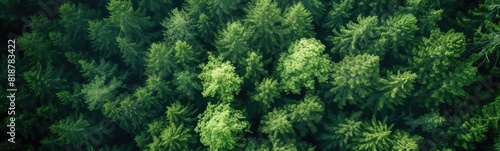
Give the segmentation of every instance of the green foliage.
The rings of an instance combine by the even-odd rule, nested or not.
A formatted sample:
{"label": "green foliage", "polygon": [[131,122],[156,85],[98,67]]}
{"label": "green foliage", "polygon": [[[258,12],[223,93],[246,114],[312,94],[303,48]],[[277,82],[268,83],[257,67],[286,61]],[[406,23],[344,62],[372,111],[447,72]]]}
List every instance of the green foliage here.
{"label": "green foliage", "polygon": [[293,135],[294,131],[292,127],[292,122],[289,115],[287,111],[282,109],[275,109],[262,117],[260,131],[267,134],[271,137],[273,137],[286,136]]}
{"label": "green foliage", "polygon": [[190,42],[191,45],[195,40],[196,42],[195,37],[196,35],[194,31],[194,27],[193,22],[189,15],[185,12],[181,10],[176,9],[172,9],[172,13],[170,18],[165,18],[162,22],[161,24],[166,30],[163,31],[164,40],[169,43],[174,43],[179,40],[182,41],[186,42]]}
{"label": "green foliage", "polygon": [[274,55],[279,53],[278,49],[286,47],[280,44],[283,40],[281,29],[279,24],[282,20],[281,11],[278,7],[276,2],[269,0],[257,0],[248,7],[248,12],[245,20],[245,24],[249,26],[249,28],[253,33],[250,44],[256,49],[263,51],[265,55]]}
{"label": "green foliage", "polygon": [[30,89],[33,94],[41,98],[49,100],[53,97],[55,93],[59,92],[61,90],[68,88],[67,84],[67,80],[63,73],[63,68],[55,68],[50,64],[44,68],[41,64],[37,64],[33,69],[22,74],[23,79],[25,80],[27,85]]}
{"label": "green foliage", "polygon": [[412,136],[406,132],[404,131],[399,131],[399,130],[395,132],[393,136],[394,137],[394,141],[392,150],[401,151],[416,151],[420,149],[419,147],[419,143],[421,142],[423,138],[420,136]]}
{"label": "green foliage", "polygon": [[203,89],[202,93],[203,97],[213,97],[217,94],[218,99],[224,102],[230,102],[234,100],[234,94],[238,93],[241,85],[243,81],[241,77],[240,77],[235,73],[235,69],[230,61],[222,62],[220,57],[216,58],[209,53],[209,62],[205,64],[200,65],[202,72],[197,77],[202,81]]}
{"label": "green foliage", "polygon": [[333,124],[324,124],[324,127],[327,133],[324,133],[320,135],[319,139],[323,141],[321,145],[323,150],[353,150],[353,143],[360,133],[361,135],[362,122],[360,119],[360,112],[356,112],[358,113],[353,113],[349,118],[345,117],[345,114],[338,114]]}
{"label": "green foliage", "polygon": [[282,24],[284,33],[283,34],[287,41],[286,44],[290,44],[293,42],[302,38],[311,38],[315,35],[314,34],[313,30],[314,28],[312,24],[312,19],[310,11],[306,10],[301,2],[298,3],[290,7],[288,7],[283,15],[283,22]]}
{"label": "green foliage", "polygon": [[197,77],[197,73],[194,71],[190,69],[184,71],[175,73],[174,76],[173,84],[178,87],[176,89],[179,98],[186,98],[190,100],[194,100],[197,95],[199,95],[201,90],[202,90],[202,86],[200,81]]}
{"label": "green foliage", "polygon": [[239,62],[239,58],[246,58],[247,52],[251,51],[250,50],[249,42],[252,31],[251,31],[246,27],[239,22],[233,22],[227,24],[227,28],[220,33],[215,45],[218,51],[218,55],[224,59],[237,64],[237,66],[243,66],[245,62]]}
{"label": "green foliage", "polygon": [[185,106],[178,102],[179,101],[173,103],[169,106],[167,106],[166,116],[169,122],[172,123],[190,123],[195,121],[196,119],[190,117],[194,117],[196,110],[193,109],[193,106],[189,105]]}
{"label": "green foliage", "polygon": [[200,140],[202,144],[209,147],[209,150],[230,150],[234,149],[241,140],[244,133],[247,132],[250,125],[248,121],[245,121],[245,117],[242,111],[231,108],[229,104],[222,103],[215,105],[208,103],[207,107],[204,113],[200,114],[198,124],[194,130],[201,136]]}
{"label": "green foliage", "polygon": [[375,105],[370,109],[380,110],[384,109],[388,109],[395,110],[397,105],[404,105],[404,99],[408,97],[414,88],[413,84],[417,76],[415,73],[407,72],[402,73],[402,74],[398,71],[397,75],[388,74],[388,79],[380,79],[380,84],[384,86],[379,89],[381,94],[379,98],[373,102],[365,103],[368,104]]}
{"label": "green foliage", "polygon": [[[101,16],[97,11],[92,9],[85,5],[80,4],[67,3],[63,3],[59,8],[60,19],[59,22],[64,28],[64,34],[59,32],[49,34],[52,40],[53,38],[54,44],[59,45],[62,49],[71,50],[75,50],[79,51],[80,49],[84,48],[88,41],[89,36],[87,31],[89,24],[89,20],[95,19]],[[59,33],[60,37],[53,37]]]}
{"label": "green foliage", "polygon": [[88,79],[92,79],[95,77],[100,77],[104,76],[107,77],[111,77],[118,74],[118,66],[115,64],[111,62],[107,61],[103,58],[100,58],[99,62],[97,65],[95,60],[92,60],[90,63],[84,60],[82,60],[78,61],[82,69],[81,70],[82,76]]}
{"label": "green foliage", "polygon": [[118,29],[114,28],[110,23],[102,21],[103,20],[92,20],[88,22],[89,26],[88,30],[89,34],[89,38],[91,41],[93,50],[99,52],[105,57],[110,58],[108,57],[114,56],[120,53],[120,51],[118,48],[118,44],[116,40],[116,36],[118,35]]}
{"label": "green foliage", "polygon": [[102,135],[108,134],[110,131],[105,131],[103,125],[99,124],[95,125],[91,125],[91,123],[82,115],[77,116],[75,115],[71,115],[64,119],[57,122],[50,126],[50,132],[56,136],[55,141],[59,142],[59,145],[75,145],[75,146],[83,141],[90,141],[92,134],[99,133]]}
{"label": "green foliage", "polygon": [[464,149],[469,150],[474,150],[475,148],[474,142],[480,142],[486,139],[486,137],[485,133],[488,129],[486,124],[480,119],[476,118],[472,118],[465,121],[458,127],[451,127],[447,132],[448,135],[452,135],[456,137],[451,141],[451,145],[455,147]]}
{"label": "green foliage", "polygon": [[254,95],[252,95],[252,100],[260,103],[266,109],[268,109],[272,107],[272,105],[280,94],[280,90],[279,89],[277,80],[268,78],[264,78],[262,82],[260,83],[258,87],[256,87],[256,91]]}
{"label": "green foliage", "polygon": [[351,55],[347,56],[340,62],[334,66],[332,77],[334,80],[332,83],[333,87],[330,92],[334,93],[333,101],[336,102],[341,110],[347,103],[354,104],[361,103],[361,99],[365,99],[374,92],[374,87],[378,85],[379,81],[379,57],[377,56],[366,54],[353,56]]}
{"label": "green foliage", "polygon": [[412,46],[412,40],[416,39],[415,38],[415,33],[420,29],[416,26],[418,19],[412,14],[402,14],[400,15],[395,15],[384,21],[385,22],[381,30],[381,36],[380,40],[386,43],[386,48],[391,50],[392,54],[398,58],[400,58],[404,55],[410,54]]}
{"label": "green foliage", "polygon": [[108,81],[105,76],[98,77],[96,76],[90,83],[83,85],[82,93],[84,94],[85,101],[88,105],[88,109],[91,110],[102,109],[104,104],[115,99],[117,91],[117,89],[123,86],[122,82],[118,80],[115,78],[113,78],[107,82],[105,81]]}
{"label": "green foliage", "polygon": [[280,58],[277,70],[281,79],[281,88],[284,92],[289,93],[299,94],[301,90],[301,87],[305,87],[308,90],[313,90],[317,78],[317,82],[326,82],[331,71],[331,63],[328,55],[323,54],[325,47],[320,41],[313,38],[308,39],[302,39],[292,44],[289,49],[287,53],[282,54]]}
{"label": "green foliage", "polygon": [[465,50],[465,38],[463,34],[454,32],[452,30],[445,33],[441,32],[438,30],[433,30],[429,38],[423,38],[422,44],[412,51],[416,55],[411,62],[414,66],[419,79],[416,79],[418,83],[422,84],[425,89],[420,89],[416,95],[422,97],[425,105],[427,108],[431,105],[437,106],[442,103],[447,103],[449,104],[459,97],[463,97],[467,96],[467,92],[463,88],[472,83],[475,79],[477,69],[468,63],[458,61],[460,56]]}
{"label": "green foliage", "polygon": [[315,125],[321,121],[324,109],[324,105],[322,101],[320,100],[318,96],[315,96],[310,94],[306,94],[304,100],[296,104],[293,104],[288,107],[290,119],[294,124],[294,127],[298,130],[300,135],[305,136],[308,132],[313,133],[313,134],[317,132],[317,129]]}
{"label": "green foliage", "polygon": [[253,51],[252,51],[248,54],[248,58],[246,58],[245,62],[246,64],[244,78],[248,80],[255,81],[262,79],[260,78],[267,75],[267,71],[264,68],[263,57],[260,53]]}
{"label": "green foliage", "polygon": [[410,119],[405,123],[408,125],[413,129],[417,127],[421,127],[422,131],[427,132],[434,132],[436,128],[437,128],[442,125],[443,125],[446,120],[445,117],[441,116],[438,112],[434,112],[433,110],[433,112],[425,114],[421,116],[416,119]]}
{"label": "green foliage", "polygon": [[350,55],[369,54],[383,56],[387,50],[383,49],[384,41],[377,40],[380,34],[379,20],[377,16],[371,16],[367,17],[357,16],[357,22],[359,23],[350,22],[345,26],[341,27],[340,32],[334,30],[335,35],[332,39],[332,42],[334,45],[331,52],[338,53],[342,56]]}
{"label": "green foliage", "polygon": [[159,145],[150,144],[151,150],[163,150],[161,149],[170,150],[182,150],[189,149],[190,147],[190,143],[194,143],[194,137],[190,134],[192,130],[192,129],[185,127],[181,124],[182,125],[178,126],[172,124],[162,131],[159,139]]}
{"label": "green foliage", "polygon": [[335,30],[339,29],[342,25],[346,24],[352,13],[351,14],[354,4],[354,0],[341,0],[340,2],[336,3],[337,2],[332,2],[331,6],[333,7],[331,9],[326,16],[326,22],[324,26],[330,29],[335,29]]}
{"label": "green foliage", "polygon": [[166,43],[160,42],[162,43],[153,43],[150,48],[148,53],[147,51],[146,55],[146,74],[151,75],[156,75],[163,78],[163,77],[167,77],[172,74],[173,74],[174,71],[176,66],[173,52],[169,50]]}
{"label": "green foliage", "polygon": [[185,68],[191,67],[197,65],[199,61],[199,57],[200,53],[195,50],[192,46],[187,43],[183,41],[176,41],[173,48],[174,56],[176,59],[176,64],[180,65]]}
{"label": "green foliage", "polygon": [[385,119],[383,122],[379,121],[373,119],[371,122],[364,122],[362,125],[362,129],[360,133],[356,139],[356,144],[352,147],[356,150],[389,150],[392,146],[394,140],[391,137],[392,130],[391,130],[394,125],[395,124],[389,125],[385,124]]}

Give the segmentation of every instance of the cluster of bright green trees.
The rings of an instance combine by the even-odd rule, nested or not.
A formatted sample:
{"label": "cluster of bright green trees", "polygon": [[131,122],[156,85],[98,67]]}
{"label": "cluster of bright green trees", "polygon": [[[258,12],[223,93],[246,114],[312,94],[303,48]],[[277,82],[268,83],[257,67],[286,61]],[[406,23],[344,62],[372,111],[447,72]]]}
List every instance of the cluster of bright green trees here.
{"label": "cluster of bright green trees", "polygon": [[[17,80],[17,144],[2,141],[1,148],[18,150],[278,150],[500,150],[500,63],[499,59],[500,27],[499,20],[500,0],[482,0],[477,2],[446,0],[382,0],[376,1],[352,0],[189,0],[182,2],[170,0],[110,0],[81,2],[70,0],[59,6],[57,17],[30,16],[30,30],[17,38],[18,48],[16,64]],[[1,6],[21,5],[13,1],[2,1]],[[2,112],[8,108],[6,103],[1,103]],[[2,61],[1,66],[5,69],[8,62]]]}

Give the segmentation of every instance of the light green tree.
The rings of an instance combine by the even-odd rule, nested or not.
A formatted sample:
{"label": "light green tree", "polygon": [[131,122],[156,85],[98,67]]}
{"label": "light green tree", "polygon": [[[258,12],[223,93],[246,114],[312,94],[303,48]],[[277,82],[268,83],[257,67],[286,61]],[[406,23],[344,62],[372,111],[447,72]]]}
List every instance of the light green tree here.
{"label": "light green tree", "polygon": [[235,68],[229,61],[223,62],[220,57],[215,58],[212,54],[209,54],[208,60],[209,59],[208,63],[200,65],[202,72],[197,77],[202,81],[203,89],[202,93],[203,97],[217,97],[221,101],[226,102],[230,102],[234,100],[234,95],[240,91],[240,87],[243,81],[241,77],[238,76],[235,72]]}
{"label": "light green tree", "polygon": [[318,40],[313,38],[307,39],[304,38],[296,42],[291,45],[287,53],[283,53],[280,58],[278,63],[277,72],[279,73],[281,88],[284,92],[289,93],[299,94],[303,86],[308,90],[313,90],[315,86],[316,80],[319,82],[326,82],[330,73],[332,69],[330,60],[328,55],[324,54],[325,46]]}
{"label": "light green tree", "polygon": [[199,119],[198,124],[195,129],[196,132],[199,133],[201,143],[209,148],[209,150],[230,150],[235,149],[240,141],[242,141],[243,134],[249,131],[249,127],[250,125],[248,121],[246,121],[242,111],[231,108],[230,104],[224,103],[214,104],[208,103],[206,110],[201,114],[199,115]]}

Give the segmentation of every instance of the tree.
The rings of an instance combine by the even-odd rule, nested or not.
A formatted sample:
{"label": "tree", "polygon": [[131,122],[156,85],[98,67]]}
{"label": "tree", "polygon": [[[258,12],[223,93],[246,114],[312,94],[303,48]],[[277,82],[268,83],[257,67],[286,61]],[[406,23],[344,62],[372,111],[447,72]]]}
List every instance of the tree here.
{"label": "tree", "polygon": [[119,30],[109,23],[101,20],[92,20],[88,22],[89,26],[88,30],[89,34],[89,38],[91,41],[93,50],[101,53],[104,57],[108,58],[119,54],[120,52],[117,41],[116,40],[116,36],[118,36]]}
{"label": "tree", "polygon": [[162,42],[158,43],[153,43],[150,48],[146,55],[145,64],[146,62],[146,74],[151,75],[155,74],[161,78],[165,78],[168,77],[173,74],[175,69],[176,69],[176,65],[173,52],[169,50],[166,43]]}
{"label": "tree", "polygon": [[238,93],[241,85],[243,81],[242,78],[235,74],[235,69],[230,61],[223,62],[220,57],[216,58],[210,53],[208,59],[209,59],[208,63],[200,65],[202,72],[197,77],[202,81],[203,89],[202,93],[203,97],[209,97],[207,96],[213,97],[217,94],[218,99],[224,102],[231,102],[234,98],[234,94]]}
{"label": "tree", "polygon": [[245,62],[239,62],[240,58],[245,58],[250,49],[249,41],[251,37],[252,31],[250,30],[239,22],[233,22],[227,24],[227,28],[220,33],[215,44],[219,56],[228,61],[235,63],[237,67],[243,67]]}
{"label": "tree", "polygon": [[346,24],[352,14],[351,12],[353,12],[354,0],[341,0],[340,2],[336,3],[337,2],[332,2],[331,6],[333,7],[331,9],[326,16],[326,21],[324,24],[325,27],[332,30],[336,30],[340,29],[341,26]]}
{"label": "tree", "polygon": [[283,18],[283,23],[282,23],[284,34],[283,32],[284,37],[288,37],[286,39],[286,45],[290,44],[293,42],[302,38],[312,38],[314,35],[312,21],[314,19],[312,19],[310,11],[309,11],[303,7],[305,6],[300,2],[298,2],[298,3],[292,6],[288,7],[285,11]]}
{"label": "tree", "polygon": [[137,71],[142,71],[142,67],[144,63],[144,52],[139,49],[142,49],[140,45],[138,43],[132,42],[131,43],[130,39],[121,37],[117,37],[116,40],[121,53],[123,61],[130,67],[131,67],[132,71],[139,72]]}
{"label": "tree", "polygon": [[183,71],[179,71],[174,74],[174,77],[173,84],[178,87],[175,89],[178,95],[179,95],[178,98],[186,98],[190,100],[194,100],[197,96],[199,96],[200,92],[203,88],[201,84],[200,79],[197,78],[197,72],[193,71],[195,70],[190,68]]}
{"label": "tree", "polygon": [[363,106],[367,105],[371,105],[371,109],[378,111],[384,109],[388,109],[395,110],[397,105],[404,105],[404,99],[408,97],[414,88],[413,84],[418,76],[414,73],[408,72],[401,73],[399,72],[395,75],[388,73],[388,79],[380,78],[380,83],[383,87],[378,88],[380,94],[379,97],[371,97],[376,100],[370,100],[370,102],[366,102]]}
{"label": "tree", "polygon": [[357,137],[361,134],[362,122],[360,118],[362,112],[357,112],[352,114],[349,118],[343,113],[338,114],[335,118],[333,123],[331,124],[324,123],[324,127],[327,132],[320,135],[319,139],[323,141],[320,147],[324,150],[350,150],[354,149],[353,147],[353,143]]}
{"label": "tree", "polygon": [[433,30],[429,38],[423,38],[422,44],[412,51],[415,56],[410,62],[414,65],[414,69],[418,77],[417,82],[423,86],[414,95],[421,97],[424,102],[423,104],[427,107],[431,105],[437,106],[442,103],[450,104],[454,100],[468,95],[464,88],[466,86],[470,84],[474,81],[476,75],[477,69],[470,64],[460,61],[460,56],[465,50],[465,38],[463,34],[455,32],[451,30],[445,33],[441,32],[438,30]]}
{"label": "tree", "polygon": [[406,57],[406,55],[410,55],[411,51],[410,49],[414,47],[411,41],[415,39],[415,35],[419,28],[417,26],[417,18],[412,14],[401,14],[399,15],[393,15],[386,19],[380,30],[381,30],[380,39],[379,38],[380,43],[384,43],[386,48],[389,49],[392,54],[395,58],[400,58],[405,60],[406,62],[409,57]]}
{"label": "tree", "polygon": [[393,138],[394,136],[394,141],[392,150],[401,151],[416,151],[420,149],[419,147],[419,143],[421,142],[423,138],[420,136],[412,136],[406,132],[404,131],[398,130],[394,133]]}
{"label": "tree", "polygon": [[63,28],[62,32],[52,32],[48,34],[53,43],[58,46],[62,49],[75,51],[80,51],[88,44],[89,40],[89,36],[87,31],[89,24],[89,20],[96,19],[100,17],[100,13],[93,9],[87,6],[80,3],[76,4],[72,3],[65,3],[59,6],[59,11],[60,17],[59,24],[61,24]]}
{"label": "tree", "polygon": [[304,38],[296,42],[291,45],[287,53],[283,53],[280,58],[278,65],[277,70],[281,79],[281,88],[284,92],[289,93],[299,94],[303,86],[308,90],[313,90],[317,78],[317,82],[326,82],[331,71],[331,63],[328,55],[323,54],[325,47],[320,41],[313,38],[307,39]]}
{"label": "tree", "polygon": [[32,70],[22,73],[22,77],[33,94],[45,100],[51,100],[55,96],[54,94],[69,87],[67,85],[67,81],[65,74],[63,74],[63,68],[55,68],[49,63],[45,68],[39,63],[34,66]]}
{"label": "tree", "polygon": [[474,150],[475,148],[474,142],[480,142],[486,139],[486,137],[485,133],[488,129],[486,124],[480,119],[474,117],[465,121],[457,127],[451,127],[446,133],[452,137],[453,137],[451,141],[451,146],[468,150]]}
{"label": "tree", "polygon": [[85,101],[88,105],[88,109],[91,110],[102,109],[104,104],[107,102],[114,100],[117,92],[117,89],[123,86],[122,82],[116,79],[117,78],[112,78],[109,82],[105,82],[108,81],[105,76],[98,77],[96,76],[90,83],[83,85],[82,93],[84,94]]}
{"label": "tree", "polygon": [[200,62],[199,61],[200,52],[196,51],[193,47],[186,42],[178,40],[179,41],[176,41],[173,47],[173,51],[175,59],[176,59],[175,63],[185,68],[188,68],[196,65]]}
{"label": "tree", "polygon": [[312,14],[312,16],[315,22],[319,22],[323,17],[323,14],[325,9],[323,4],[322,1],[316,0],[284,0],[282,1],[276,1],[278,2],[278,6],[282,9],[301,3],[306,10]]}
{"label": "tree", "polygon": [[353,56],[351,55],[344,57],[344,59],[334,66],[332,77],[335,81],[332,81],[333,87],[330,91],[334,96],[333,101],[337,103],[339,108],[343,108],[347,103],[352,104],[361,103],[361,100],[365,99],[371,95],[374,91],[379,81],[379,57],[377,56],[365,54]]}
{"label": "tree", "polygon": [[294,135],[294,131],[292,126],[292,122],[289,115],[287,111],[282,109],[278,109],[274,108],[273,111],[269,112],[265,115],[263,117],[261,121],[261,127],[259,128],[261,132],[267,134],[271,137],[277,138],[276,137],[292,136]]}
{"label": "tree", "polygon": [[356,18],[358,23],[350,22],[345,26],[342,26],[339,32],[335,30],[333,31],[335,35],[331,38],[334,45],[332,49],[332,53],[338,53],[342,56],[350,55],[369,54],[383,56],[387,50],[383,49],[384,44],[383,41],[378,41],[379,38],[380,28],[378,24],[379,20],[377,16],[362,17],[361,15]]}
{"label": "tree", "polygon": [[245,66],[246,64],[244,78],[248,81],[255,81],[253,82],[259,81],[262,77],[267,75],[268,73],[268,71],[264,69],[263,56],[258,52],[252,51],[248,53],[248,58],[245,59]]}
{"label": "tree", "polygon": [[90,62],[83,60],[78,61],[81,67],[81,72],[83,77],[88,79],[92,79],[95,77],[100,77],[104,76],[107,77],[111,77],[115,75],[118,75],[118,66],[115,64],[111,62],[107,61],[103,58],[99,58],[99,63],[97,65],[95,59]]}
{"label": "tree", "polygon": [[250,123],[246,121],[242,111],[231,108],[229,104],[225,103],[214,104],[208,103],[206,110],[201,114],[199,116],[199,120],[195,130],[201,136],[200,140],[202,144],[209,147],[209,150],[232,150],[237,146],[238,142],[242,140],[242,135],[249,130]]}
{"label": "tree", "polygon": [[[61,120],[55,123],[50,126],[50,132],[56,136],[55,141],[59,142],[59,145],[72,145],[76,146],[76,145],[86,141],[94,141],[91,135],[95,133],[100,132],[100,134],[105,135],[109,134],[110,132],[104,129],[103,125],[100,122],[95,125],[90,125],[94,123],[90,123],[84,116],[80,114],[79,116],[73,114],[64,119]],[[46,142],[51,142],[47,140]]]}
{"label": "tree", "polygon": [[117,36],[121,37],[126,38],[132,42],[137,43],[137,45],[142,46],[149,45],[150,42],[153,36],[146,30],[150,28],[154,25],[150,20],[150,17],[143,14],[139,12],[134,10],[133,3],[129,0],[110,0],[107,6],[107,8],[110,14],[109,18],[106,18],[105,21],[111,23],[114,27],[119,29],[119,33]]}
{"label": "tree", "polygon": [[438,112],[432,111],[432,112],[425,114],[421,116],[416,119],[408,119],[405,123],[411,127],[410,131],[416,128],[417,127],[421,127],[421,130],[425,132],[434,132],[436,129],[437,128],[443,125],[446,121],[445,117],[441,116]]}
{"label": "tree", "polygon": [[275,101],[280,95],[280,89],[279,89],[277,80],[270,78],[264,78],[262,82],[260,83],[258,87],[256,87],[255,94],[252,95],[252,100],[260,103],[264,108],[266,110],[272,107],[272,106]]}
{"label": "tree", "polygon": [[290,115],[290,119],[293,123],[294,127],[299,131],[300,136],[304,136],[309,132],[313,134],[316,133],[317,129],[315,125],[321,121],[324,109],[324,105],[323,103],[318,96],[315,96],[311,94],[306,94],[306,95],[303,101],[299,102],[300,103],[290,105],[287,109],[289,110]]}
{"label": "tree", "polygon": [[353,147],[356,150],[389,150],[392,146],[394,140],[391,137],[392,130],[391,130],[394,125],[395,124],[389,125],[385,124],[385,119],[383,122],[373,119],[370,123],[365,121],[362,125],[363,128],[358,136],[358,138],[356,138],[356,142]]}
{"label": "tree", "polygon": [[170,123],[184,123],[189,124],[196,121],[195,116],[196,110],[194,110],[192,105],[183,105],[178,101],[177,101],[166,107],[167,109],[165,113],[167,118]]}
{"label": "tree", "polygon": [[270,55],[272,56],[279,53],[279,49],[286,47],[281,44],[283,40],[281,29],[279,25],[282,19],[281,14],[281,10],[277,7],[277,3],[270,0],[257,0],[249,6],[247,15],[245,20],[245,24],[249,26],[250,30],[253,31],[253,35],[251,39],[251,44],[255,50],[260,50],[264,52],[264,55]]}
{"label": "tree", "polygon": [[161,23],[161,24],[164,28],[163,33],[164,39],[168,44],[172,44],[179,40],[181,41],[188,42],[192,46],[196,43],[193,43],[196,42],[196,35],[194,29],[195,27],[193,21],[187,13],[181,10],[175,9],[173,9],[170,18],[165,18]]}

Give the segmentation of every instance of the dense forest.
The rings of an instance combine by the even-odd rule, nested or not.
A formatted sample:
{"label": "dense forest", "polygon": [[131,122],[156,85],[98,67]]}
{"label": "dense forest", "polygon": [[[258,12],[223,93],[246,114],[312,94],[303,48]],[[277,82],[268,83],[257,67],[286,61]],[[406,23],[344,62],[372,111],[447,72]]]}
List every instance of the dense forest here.
{"label": "dense forest", "polygon": [[[1,150],[91,150],[114,151],[137,150],[287,150],[377,150],[381,151],[446,150],[500,150],[500,39],[499,0],[303,0],[119,0],[67,1],[13,0],[0,0],[2,29],[19,33],[15,38],[15,65],[11,60],[6,40],[2,39],[1,68],[1,95],[4,100],[0,105],[3,119]],[[13,81],[9,75],[15,73],[15,114],[10,116],[8,83]],[[8,141],[9,131],[10,117],[15,117],[15,143]],[[13,64],[16,70],[8,70]]]}

